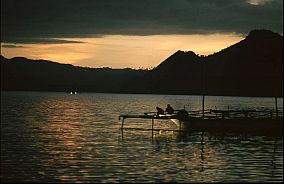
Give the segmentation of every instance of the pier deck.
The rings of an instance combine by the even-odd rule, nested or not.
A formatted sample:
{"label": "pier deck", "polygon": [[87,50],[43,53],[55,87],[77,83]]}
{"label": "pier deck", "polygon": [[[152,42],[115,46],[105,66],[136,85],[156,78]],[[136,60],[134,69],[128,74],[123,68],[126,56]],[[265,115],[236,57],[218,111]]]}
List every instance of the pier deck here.
{"label": "pier deck", "polygon": [[152,133],[154,129],[154,119],[165,120],[171,120],[179,127],[179,131],[216,131],[235,132],[233,131],[244,132],[250,131],[252,130],[256,132],[262,132],[269,131],[273,132],[282,133],[283,123],[283,112],[277,111],[267,111],[245,110],[215,110],[209,109],[204,111],[199,110],[195,111],[186,111],[187,115],[186,116],[180,116],[179,112],[183,110],[178,110],[173,114],[163,114],[157,115],[156,112],[152,112],[141,114],[126,114],[118,116],[120,121],[122,119],[121,129],[123,129],[124,121],[126,119],[152,119]]}

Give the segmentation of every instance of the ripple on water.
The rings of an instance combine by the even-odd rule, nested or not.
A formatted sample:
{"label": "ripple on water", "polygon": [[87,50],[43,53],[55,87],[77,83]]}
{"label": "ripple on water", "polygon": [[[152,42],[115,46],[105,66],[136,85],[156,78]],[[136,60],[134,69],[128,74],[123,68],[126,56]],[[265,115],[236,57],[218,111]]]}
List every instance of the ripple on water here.
{"label": "ripple on water", "polygon": [[[118,115],[129,112],[138,113],[153,111],[156,106],[165,107],[169,102],[174,107],[182,109],[187,104],[192,104],[189,108],[198,109],[202,103],[199,96],[166,95],[152,95],[86,94],[70,95],[63,93],[4,92],[1,96],[1,181],[12,182],[131,182],[250,182],[276,182],[283,181],[283,139],[262,136],[220,135],[201,134],[182,135],[176,132],[159,129],[175,129],[175,125],[168,121],[155,121],[155,127],[158,131],[153,132],[145,130],[151,128],[151,122],[146,120],[126,120],[125,129],[122,133],[120,127],[121,123],[118,119]],[[208,107],[227,108],[227,104],[235,104],[229,109],[247,107],[252,108],[261,104],[261,109],[274,109],[274,100],[267,98],[259,98],[255,99],[231,97],[208,97]],[[283,109],[283,105],[280,100],[278,108]]]}

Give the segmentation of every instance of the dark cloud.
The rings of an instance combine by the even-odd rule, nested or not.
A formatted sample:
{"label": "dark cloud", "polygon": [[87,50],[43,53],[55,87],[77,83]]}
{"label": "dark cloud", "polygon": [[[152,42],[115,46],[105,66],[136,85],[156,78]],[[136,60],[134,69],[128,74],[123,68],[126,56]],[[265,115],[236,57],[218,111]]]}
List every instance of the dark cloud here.
{"label": "dark cloud", "polygon": [[85,43],[83,42],[77,41],[73,41],[61,39],[45,38],[32,38],[34,37],[26,38],[12,38],[6,39],[5,36],[2,40],[1,38],[1,42],[7,43],[22,44],[61,44],[78,43]]}
{"label": "dark cloud", "polygon": [[57,38],[94,37],[100,35],[112,34],[135,35],[179,34],[204,34],[222,32],[232,32],[240,34],[246,34],[253,29],[268,29],[283,34],[282,24],[283,20],[283,0],[271,0],[259,5],[252,5],[246,0],[145,0],[59,0],[48,0],[44,1],[32,0],[1,0],[1,36],[5,41],[35,38]]}
{"label": "dark cloud", "polygon": [[23,48],[24,46],[15,45],[7,44],[1,44],[1,47],[6,48]]}

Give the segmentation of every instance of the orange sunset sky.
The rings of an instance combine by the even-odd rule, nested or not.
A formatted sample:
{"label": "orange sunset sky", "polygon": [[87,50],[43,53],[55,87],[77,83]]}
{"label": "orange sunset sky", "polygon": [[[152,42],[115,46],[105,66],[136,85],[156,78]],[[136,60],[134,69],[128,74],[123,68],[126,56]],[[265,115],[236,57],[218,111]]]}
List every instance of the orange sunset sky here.
{"label": "orange sunset sky", "polygon": [[284,32],[282,27],[283,17],[283,0],[222,0],[158,0],[154,1],[148,0],[138,1],[123,0],[119,1],[113,0],[100,0],[86,1],[64,0],[58,1],[54,0],[42,1],[29,0],[25,1],[17,0],[1,0],[1,55],[7,58],[18,57],[26,57],[32,59],[42,59],[71,64],[77,66],[123,68],[129,67],[134,68],[148,68],[155,67],[178,50],[192,51],[200,55],[208,55],[219,51],[244,39],[249,32],[254,29],[268,29],[280,34]]}
{"label": "orange sunset sky", "polygon": [[168,57],[178,50],[182,50],[186,51],[190,50],[200,55],[206,55],[211,54],[229,46],[243,39],[243,36],[231,34],[212,34],[208,35],[166,35],[144,36],[128,36],[116,35],[106,36],[99,38],[81,38],[65,39],[68,40],[80,41],[84,43],[60,44],[27,44],[23,45],[19,44],[17,48],[2,48],[2,53],[5,57],[9,58],[17,56],[21,56],[33,59],[44,59],[64,63],[69,63],[77,66],[98,67],[127,68],[125,67],[140,68],[148,68],[155,67]]}

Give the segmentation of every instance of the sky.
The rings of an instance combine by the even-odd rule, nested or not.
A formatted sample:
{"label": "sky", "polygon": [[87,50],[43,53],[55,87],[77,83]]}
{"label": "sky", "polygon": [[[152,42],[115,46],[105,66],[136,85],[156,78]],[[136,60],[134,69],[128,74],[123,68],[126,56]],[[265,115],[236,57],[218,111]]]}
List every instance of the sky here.
{"label": "sky", "polygon": [[134,68],[150,68],[155,67],[178,50],[193,51],[197,54],[202,55],[212,54],[240,41],[253,29],[268,29],[283,35],[283,0],[79,0],[1,0],[1,54],[8,58],[19,56],[34,59],[44,59],[62,63],[68,63],[77,66],[123,68],[129,67]]}

